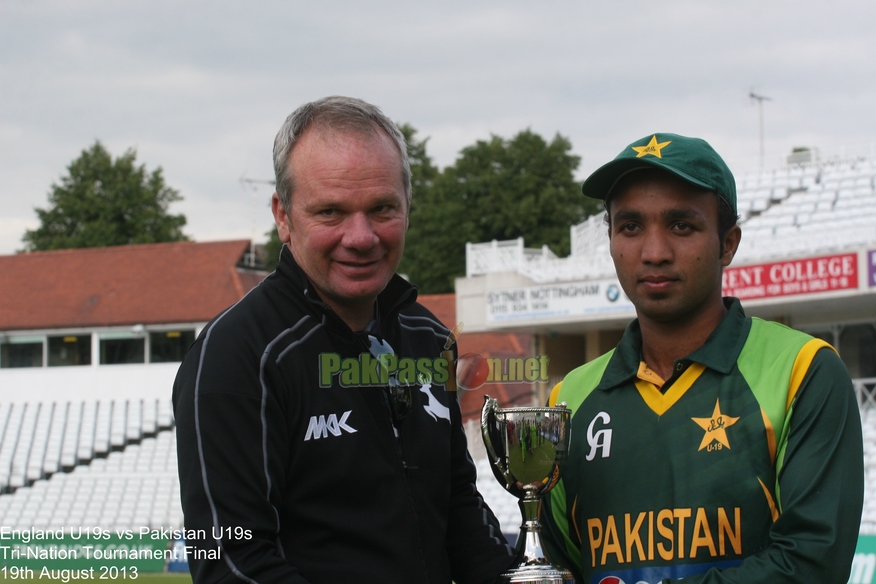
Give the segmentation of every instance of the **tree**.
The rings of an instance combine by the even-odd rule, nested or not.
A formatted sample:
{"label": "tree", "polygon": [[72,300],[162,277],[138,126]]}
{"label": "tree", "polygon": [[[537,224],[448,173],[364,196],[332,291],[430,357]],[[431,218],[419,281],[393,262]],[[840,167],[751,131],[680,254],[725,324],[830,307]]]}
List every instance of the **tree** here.
{"label": "tree", "polygon": [[167,212],[170,204],[182,199],[178,192],[166,185],[160,167],[150,173],[146,171],[145,165],[135,166],[136,153],[132,148],[114,160],[98,140],[68,166],[68,175],[63,177],[60,185],[54,183],[49,191],[49,209],[35,208],[41,224],[38,228],[26,232],[22,239],[27,251],[108,246],[188,240],[181,230],[186,223],[185,215],[171,215]]}
{"label": "tree", "polygon": [[418,199],[417,195],[430,188],[439,174],[438,168],[434,166],[431,159],[426,151],[428,138],[421,140],[416,139],[417,130],[406,122],[398,127],[405,137],[411,170],[412,194],[413,192],[412,207],[417,205]]}
{"label": "tree", "polygon": [[[446,273],[447,267],[441,264],[446,259],[438,253],[449,242],[445,242],[442,231],[436,223],[440,215],[448,216],[452,214],[451,209],[443,206],[440,197],[436,197],[435,184],[441,174],[427,153],[428,138],[421,140],[416,139],[416,130],[408,124],[404,124],[400,128],[406,139],[411,166],[412,197],[405,251],[398,271],[404,274],[424,292],[429,292],[436,288],[433,275],[438,273],[437,279],[441,280],[441,274]],[[425,245],[426,241],[431,241],[434,246]]]}
{"label": "tree", "polygon": [[279,259],[283,244],[279,238],[276,226],[275,226],[265,233],[269,240],[264,244],[265,258],[265,269],[268,271],[272,271],[276,269],[279,263]]}
{"label": "tree", "polygon": [[598,202],[585,199],[573,175],[581,159],[571,154],[571,143],[559,134],[549,143],[531,130],[524,130],[509,140],[496,136],[463,149],[455,163],[436,176],[431,187],[415,196],[403,265],[411,280],[427,293],[449,292],[454,290],[454,278],[465,275],[465,244],[523,237],[532,246],[548,245],[558,256],[568,255],[570,247],[570,227],[599,210]]}

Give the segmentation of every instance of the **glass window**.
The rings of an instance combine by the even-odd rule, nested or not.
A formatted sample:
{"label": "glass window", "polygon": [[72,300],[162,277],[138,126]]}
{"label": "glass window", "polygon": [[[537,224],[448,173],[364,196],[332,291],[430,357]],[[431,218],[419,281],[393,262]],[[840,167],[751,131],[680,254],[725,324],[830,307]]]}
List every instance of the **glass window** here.
{"label": "glass window", "polygon": [[804,331],[816,338],[818,338],[834,346],[837,344],[833,331]]}
{"label": "glass window", "polygon": [[113,335],[107,335],[101,338],[100,345],[100,364],[120,364],[141,363],[145,363],[145,339],[142,337],[137,338],[132,335],[119,336]]}
{"label": "glass window", "polygon": [[172,331],[150,332],[150,362],[154,363],[165,362],[181,362],[189,347],[194,341],[195,337],[194,330],[184,330],[180,331]]}
{"label": "glass window", "polygon": [[43,337],[37,337],[30,336],[26,337],[10,337],[0,345],[0,368],[42,367],[43,363]]}
{"label": "glass window", "polygon": [[48,366],[64,366],[87,365],[91,363],[91,334],[81,334],[51,337],[48,338]]}
{"label": "glass window", "polygon": [[844,326],[842,331],[838,348],[841,357],[853,378],[865,378],[876,377],[876,327],[871,323]]}

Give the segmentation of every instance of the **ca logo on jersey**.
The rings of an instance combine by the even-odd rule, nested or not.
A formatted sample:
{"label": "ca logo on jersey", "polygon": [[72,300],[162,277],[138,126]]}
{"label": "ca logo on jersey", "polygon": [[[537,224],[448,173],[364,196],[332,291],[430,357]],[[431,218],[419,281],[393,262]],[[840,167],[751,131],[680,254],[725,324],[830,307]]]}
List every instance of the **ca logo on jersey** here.
{"label": "ca logo on jersey", "polygon": [[315,439],[326,438],[330,432],[334,436],[340,436],[342,432],[355,433],[358,431],[347,424],[347,420],[352,412],[352,409],[342,414],[339,421],[336,414],[331,414],[327,417],[323,415],[317,416],[311,416],[307,431],[305,436],[304,441]]}
{"label": "ca logo on jersey", "polygon": [[612,429],[608,428],[596,429],[597,422],[601,422],[601,425],[607,425],[611,420],[610,415],[606,412],[600,411],[593,419],[590,423],[587,430],[587,441],[590,448],[588,453],[585,457],[587,461],[591,461],[596,457],[597,451],[601,451],[601,458],[608,458],[610,454],[612,435]]}

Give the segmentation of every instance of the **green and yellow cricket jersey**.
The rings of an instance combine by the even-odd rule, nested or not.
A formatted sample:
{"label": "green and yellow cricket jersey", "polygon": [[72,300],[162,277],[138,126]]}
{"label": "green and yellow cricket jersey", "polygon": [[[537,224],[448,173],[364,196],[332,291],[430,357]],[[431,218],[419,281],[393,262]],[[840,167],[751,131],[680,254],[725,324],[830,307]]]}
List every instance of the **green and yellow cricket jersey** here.
{"label": "green and yellow cricket jersey", "polygon": [[546,498],[542,516],[545,543],[553,560],[574,572],[578,584],[655,584],[666,579],[684,578],[684,583],[846,583],[856,543],[863,501],[863,454],[859,410],[848,372],[830,345],[782,325],[746,317],[737,299],[727,299],[728,313],[703,346],[676,364],[672,378],[664,382],[641,361],[641,335],[637,320],[630,325],[617,349],[571,372],[552,392],[551,403],[565,402],[573,411],[570,456],[561,471],[561,481]]}

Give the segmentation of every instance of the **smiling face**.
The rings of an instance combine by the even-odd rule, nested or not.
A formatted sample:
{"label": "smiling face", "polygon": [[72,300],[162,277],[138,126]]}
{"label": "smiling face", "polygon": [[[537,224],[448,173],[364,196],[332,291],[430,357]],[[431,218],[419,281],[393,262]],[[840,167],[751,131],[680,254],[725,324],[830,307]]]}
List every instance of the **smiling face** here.
{"label": "smiling face", "polygon": [[741,234],[737,226],[732,227],[724,237],[723,251],[719,237],[717,197],[712,192],[698,189],[664,171],[635,171],[618,185],[609,200],[611,253],[621,285],[636,308],[640,320],[666,324],[680,324],[719,320],[724,311],[721,293],[722,271],[730,263],[737,248]]}
{"label": "smiling face", "polygon": [[272,206],[281,241],[287,243],[296,261],[306,274],[320,298],[355,330],[361,330],[372,318],[374,301],[394,274],[401,259],[407,222],[406,196],[401,176],[401,156],[391,139],[378,130],[369,135],[352,132],[334,132],[309,129],[291,152],[290,163],[295,185],[288,214],[275,193]]}

